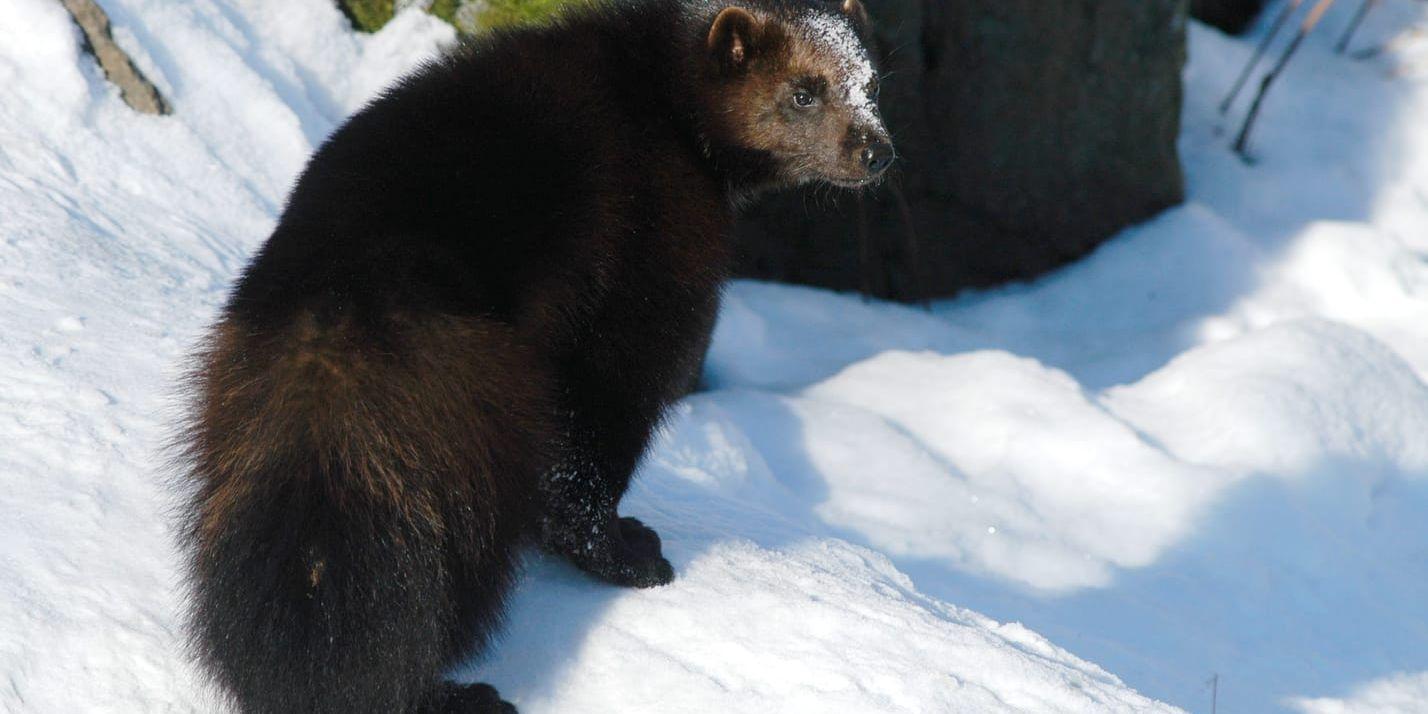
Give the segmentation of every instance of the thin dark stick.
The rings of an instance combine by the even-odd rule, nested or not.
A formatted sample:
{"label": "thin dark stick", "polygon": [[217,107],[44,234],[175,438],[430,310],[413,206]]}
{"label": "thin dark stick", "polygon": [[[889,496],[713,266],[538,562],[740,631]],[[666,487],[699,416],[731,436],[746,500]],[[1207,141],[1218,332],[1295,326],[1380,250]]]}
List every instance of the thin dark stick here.
{"label": "thin dark stick", "polygon": [[1314,29],[1335,0],[1319,0],[1306,18],[1293,40],[1276,65],[1264,78],[1243,126],[1234,145],[1234,149],[1242,158],[1249,159],[1246,152],[1248,138],[1259,113],[1264,99],[1273,82],[1284,70],[1305,39]]}
{"label": "thin dark stick", "polygon": [[1254,54],[1239,76],[1230,92],[1220,105],[1220,114],[1226,114],[1275,39],[1294,13],[1302,4],[1304,0],[1290,0],[1285,5],[1273,23],[1269,31],[1259,44]]}
{"label": "thin dark stick", "polygon": [[1347,49],[1352,39],[1370,12],[1377,3],[1377,0],[1364,0],[1350,25],[1336,46],[1336,53],[1343,54]]}

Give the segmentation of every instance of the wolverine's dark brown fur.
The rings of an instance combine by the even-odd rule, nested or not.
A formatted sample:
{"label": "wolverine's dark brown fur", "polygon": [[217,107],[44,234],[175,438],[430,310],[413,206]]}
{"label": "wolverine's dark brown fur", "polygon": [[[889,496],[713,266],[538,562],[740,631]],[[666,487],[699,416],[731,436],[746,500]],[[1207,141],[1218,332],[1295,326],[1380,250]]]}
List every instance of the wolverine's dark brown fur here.
{"label": "wolverine's dark brown fur", "polygon": [[[239,702],[253,711],[370,711],[441,698],[431,692],[442,666],[475,646],[498,614],[500,594],[508,584],[522,531],[538,514],[529,478],[550,463],[543,449],[555,440],[550,396],[530,373],[530,353],[499,325],[453,315],[390,315],[379,339],[342,318],[324,326],[310,313],[298,313],[290,325],[266,334],[226,320],[217,327],[200,369],[200,407],[190,447],[195,472],[202,474],[193,523],[195,589],[202,602],[194,623],[205,630],[204,655],[230,679],[223,683],[234,691],[254,690]],[[260,611],[232,620],[241,608],[283,607],[280,597],[308,623],[254,628],[252,618],[271,615]],[[325,610],[372,618],[388,632],[364,632],[361,624],[332,622],[318,616]],[[313,648],[352,648],[338,668],[312,656]],[[354,558],[349,548],[364,539],[376,540],[377,557]],[[473,503],[502,504],[500,513],[470,508]],[[337,679],[330,688],[312,687],[312,679]],[[234,656],[261,650],[264,662]],[[425,598],[404,611],[401,598]],[[239,524],[265,526],[247,534]],[[480,437],[499,433],[499,443]],[[392,637],[389,647],[371,646]]]}
{"label": "wolverine's dark brown fur", "polygon": [[200,356],[192,381],[196,407],[182,441],[194,487],[184,530],[191,554],[192,634],[198,656],[231,701],[243,712],[510,711],[489,686],[444,684],[441,672],[481,646],[497,626],[520,546],[531,540],[608,582],[639,587],[663,584],[673,577],[655,532],[615,511],[661,414],[689,383],[711,328],[729,259],[730,205],[765,188],[818,179],[856,185],[876,178],[891,157],[881,125],[838,73],[853,58],[846,45],[818,40],[832,29],[841,40],[862,15],[856,0],[831,5],[815,0],[741,0],[738,7],[652,0],[584,11],[556,28],[505,34],[421,70],[351,119],[314,157],[292,193],[278,227],[241,278]]}
{"label": "wolverine's dark brown fur", "polygon": [[324,444],[331,450],[318,455],[318,473],[344,472],[362,497],[393,502],[406,516],[439,531],[442,527],[435,491],[478,486],[484,493],[461,493],[458,497],[497,498],[496,488],[515,491],[513,475],[492,469],[490,478],[467,483],[449,481],[445,475],[479,467],[483,472],[495,465],[489,442],[441,439],[445,435],[510,430],[500,452],[517,471],[537,467],[549,461],[540,445],[553,441],[552,400],[529,369],[531,356],[509,331],[496,324],[449,315],[389,315],[381,344],[374,343],[346,320],[320,327],[312,313],[299,313],[292,324],[267,334],[245,333],[227,319],[216,327],[201,368],[199,429],[194,431],[193,456],[206,477],[198,514],[199,544],[208,544],[236,507],[253,498],[256,485],[247,475],[263,471],[266,462],[282,455],[301,453],[312,444]]}

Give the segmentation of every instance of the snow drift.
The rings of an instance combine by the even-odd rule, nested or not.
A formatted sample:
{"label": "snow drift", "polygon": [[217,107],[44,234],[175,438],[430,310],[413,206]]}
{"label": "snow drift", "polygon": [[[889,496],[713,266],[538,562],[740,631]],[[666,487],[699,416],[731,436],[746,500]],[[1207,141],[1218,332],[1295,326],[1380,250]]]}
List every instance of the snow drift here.
{"label": "snow drift", "polygon": [[[1087,259],[1038,282],[964,296],[922,310],[801,288],[741,282],[729,290],[701,393],[676,408],[625,507],[659,529],[679,578],[672,587],[632,593],[595,584],[562,563],[533,555],[499,646],[452,676],[490,681],[526,711],[1145,711],[1208,707],[1207,678],[1219,674],[1221,711],[1425,711],[1420,672],[1428,671],[1428,559],[1428,188],[1428,42],[1420,38],[1426,11],[1409,0],[1390,0],[1361,32],[1362,43],[1394,41],[1391,51],[1361,63],[1335,57],[1318,37],[1267,104],[1252,168],[1231,156],[1214,104],[1253,45],[1193,25],[1183,149],[1191,201],[1121,236]],[[0,710],[30,712],[211,710],[214,699],[181,652],[180,594],[159,453],[184,353],[213,315],[235,273],[271,228],[287,187],[317,142],[380,87],[452,39],[448,27],[410,11],[374,36],[357,36],[324,0],[106,0],[119,41],[176,106],[174,117],[133,114],[80,51],[78,33],[53,0],[8,0],[0,11],[0,459]]]}

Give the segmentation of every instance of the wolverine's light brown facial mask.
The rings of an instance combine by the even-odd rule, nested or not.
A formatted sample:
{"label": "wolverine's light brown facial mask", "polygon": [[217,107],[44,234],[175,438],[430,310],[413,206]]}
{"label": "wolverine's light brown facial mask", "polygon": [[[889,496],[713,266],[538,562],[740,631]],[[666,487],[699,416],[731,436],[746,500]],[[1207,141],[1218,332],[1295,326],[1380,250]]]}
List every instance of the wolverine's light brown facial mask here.
{"label": "wolverine's light brown facial mask", "polygon": [[861,187],[879,180],[896,157],[877,104],[879,81],[868,49],[858,32],[867,16],[858,0],[845,0],[839,12],[809,9],[791,17],[766,16],[735,6],[722,11],[711,26],[707,47],[726,81],[716,115],[739,145],[766,153],[774,159],[781,180],[792,185],[821,181],[847,187]]}

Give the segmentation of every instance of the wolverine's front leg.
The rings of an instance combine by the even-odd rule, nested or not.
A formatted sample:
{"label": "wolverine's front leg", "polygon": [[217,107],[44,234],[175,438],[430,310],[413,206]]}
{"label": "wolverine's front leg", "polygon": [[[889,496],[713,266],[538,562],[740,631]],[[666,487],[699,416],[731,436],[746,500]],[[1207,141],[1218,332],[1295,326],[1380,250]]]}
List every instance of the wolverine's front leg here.
{"label": "wolverine's front leg", "polygon": [[636,519],[619,517],[617,507],[646,446],[654,420],[623,410],[614,410],[608,402],[599,410],[575,410],[574,422],[561,445],[559,463],[545,476],[542,486],[545,504],[541,538],[546,550],[564,556],[581,569],[614,584],[642,588],[668,584],[673,578],[673,568],[662,555],[659,535]]}
{"label": "wolverine's front leg", "polygon": [[551,477],[548,492],[556,496],[548,501],[542,535],[543,545],[547,550],[565,557],[578,567],[595,576],[618,585],[643,588],[667,584],[673,580],[673,568],[662,555],[659,535],[636,519],[619,517],[612,502],[604,499],[592,489],[585,488],[579,475],[557,474]]}

